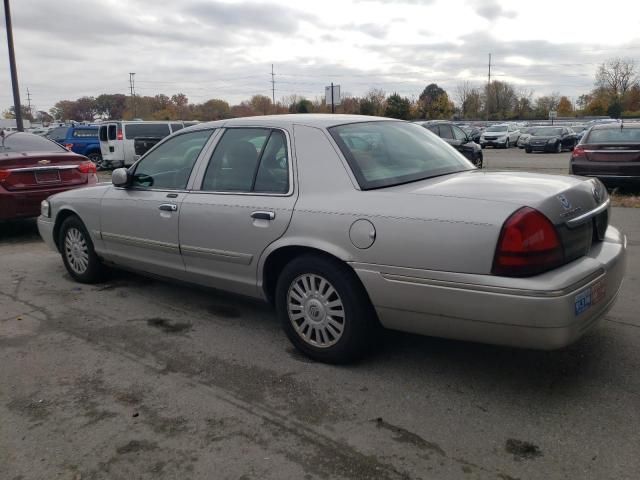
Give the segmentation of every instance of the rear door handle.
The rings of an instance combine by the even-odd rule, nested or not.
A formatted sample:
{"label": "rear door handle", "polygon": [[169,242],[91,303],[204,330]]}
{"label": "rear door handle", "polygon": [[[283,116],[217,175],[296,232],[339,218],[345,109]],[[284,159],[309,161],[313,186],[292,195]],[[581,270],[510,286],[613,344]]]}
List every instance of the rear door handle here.
{"label": "rear door handle", "polygon": [[174,212],[178,209],[177,205],[173,204],[162,204],[159,206],[159,210],[166,211],[170,211]]}
{"label": "rear door handle", "polygon": [[251,217],[255,219],[270,220],[274,220],[275,216],[275,212],[271,211],[255,211],[251,213]]}

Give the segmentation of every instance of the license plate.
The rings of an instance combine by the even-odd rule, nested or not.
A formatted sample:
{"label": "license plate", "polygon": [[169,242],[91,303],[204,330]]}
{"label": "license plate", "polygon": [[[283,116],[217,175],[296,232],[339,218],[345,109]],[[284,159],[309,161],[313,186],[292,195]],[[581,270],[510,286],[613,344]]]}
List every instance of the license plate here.
{"label": "license plate", "polygon": [[40,184],[45,183],[60,183],[60,174],[58,170],[47,170],[45,171],[36,171],[35,174],[36,181]]}
{"label": "license plate", "polygon": [[596,282],[591,286],[577,294],[574,299],[575,311],[575,316],[579,315],[587,310],[592,306],[597,304],[603,300],[606,296],[606,283],[603,279]]}

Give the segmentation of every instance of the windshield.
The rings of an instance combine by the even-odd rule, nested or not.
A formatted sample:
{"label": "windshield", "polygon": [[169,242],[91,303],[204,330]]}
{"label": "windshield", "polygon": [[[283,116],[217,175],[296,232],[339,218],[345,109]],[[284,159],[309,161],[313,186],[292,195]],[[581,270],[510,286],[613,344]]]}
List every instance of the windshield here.
{"label": "windshield", "polygon": [[67,152],[67,150],[58,144],[46,138],[29,133],[17,132],[15,133],[7,134],[4,139],[4,141],[0,140],[0,152]]}
{"label": "windshield", "polygon": [[505,132],[508,130],[507,126],[503,125],[495,125],[497,126],[491,126],[489,127],[484,131],[489,132]]}
{"label": "windshield", "polygon": [[539,136],[558,136],[562,134],[562,128],[552,127],[541,127],[537,129],[536,129],[534,133],[534,135]]}
{"label": "windshield", "polygon": [[415,124],[391,121],[378,121],[343,125],[330,128],[329,132],[337,143],[348,162],[361,188],[365,190],[396,185],[440,175],[473,169],[472,164],[446,143],[423,128]]}
{"label": "windshield", "polygon": [[597,129],[591,130],[585,143],[640,143],[640,128],[610,128],[606,129]]}

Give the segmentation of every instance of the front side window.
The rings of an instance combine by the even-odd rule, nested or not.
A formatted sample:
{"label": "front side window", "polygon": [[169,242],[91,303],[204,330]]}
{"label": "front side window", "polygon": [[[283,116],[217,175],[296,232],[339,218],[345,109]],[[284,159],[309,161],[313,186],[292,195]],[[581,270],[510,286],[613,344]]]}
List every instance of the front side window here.
{"label": "front side window", "polygon": [[172,189],[181,190],[185,189],[193,167],[202,149],[211,135],[213,130],[200,130],[179,135],[168,140],[150,152],[137,164],[133,176],[132,186],[137,187],[160,189]]}
{"label": "front side window", "polygon": [[386,187],[452,173],[473,169],[472,164],[445,142],[427,133],[424,128],[414,124],[392,121],[377,121],[348,124],[329,128],[329,132],[338,145],[350,166],[361,188],[366,189]]}
{"label": "front side window", "polygon": [[452,127],[454,135],[454,136],[456,140],[465,141],[467,140],[467,136],[465,132],[461,129],[455,126]]}
{"label": "front side window", "polygon": [[286,140],[284,133],[280,131],[261,128],[233,128],[225,131],[213,154],[203,180],[202,187],[203,191],[257,193],[269,193],[286,194],[289,189],[288,160]]}

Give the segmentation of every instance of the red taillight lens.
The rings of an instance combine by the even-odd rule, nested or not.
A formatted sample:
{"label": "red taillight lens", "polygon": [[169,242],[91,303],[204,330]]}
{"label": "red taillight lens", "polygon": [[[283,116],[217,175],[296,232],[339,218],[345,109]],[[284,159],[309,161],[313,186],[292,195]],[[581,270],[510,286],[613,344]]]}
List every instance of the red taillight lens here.
{"label": "red taillight lens", "polygon": [[585,155],[585,150],[583,146],[579,145],[576,145],[573,151],[571,158],[573,159],[579,157],[584,157]]}
{"label": "red taillight lens", "polygon": [[88,173],[86,174],[92,173],[96,173],[97,171],[96,165],[92,162],[90,161],[89,161],[81,163],[78,167],[78,170],[82,173]]}
{"label": "red taillight lens", "polygon": [[119,128],[117,131],[117,140],[123,140],[123,136],[122,129]]}
{"label": "red taillight lens", "polygon": [[68,144],[64,144],[64,146],[67,150],[71,151],[74,145],[75,144],[69,143]]}
{"label": "red taillight lens", "polygon": [[494,275],[509,276],[531,276],[555,268],[563,263],[564,255],[558,234],[555,228],[548,218],[534,208],[524,207],[512,214],[503,225],[496,249],[492,271]]}
{"label": "red taillight lens", "polygon": [[0,182],[2,182],[11,175],[11,171],[5,170],[0,170]]}

